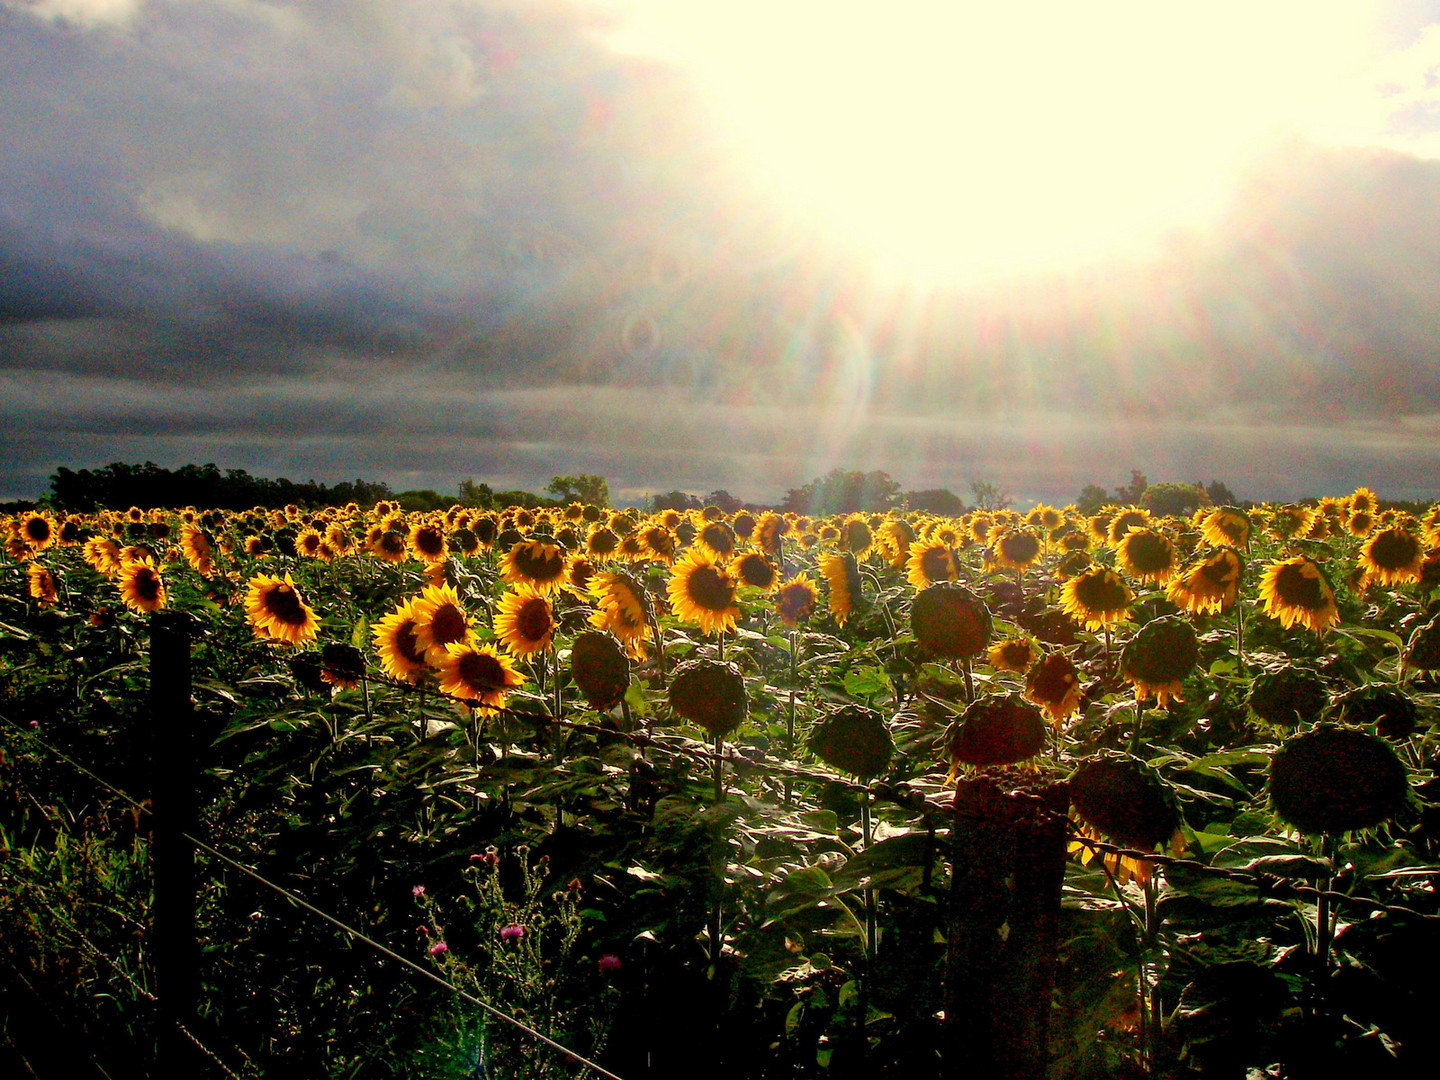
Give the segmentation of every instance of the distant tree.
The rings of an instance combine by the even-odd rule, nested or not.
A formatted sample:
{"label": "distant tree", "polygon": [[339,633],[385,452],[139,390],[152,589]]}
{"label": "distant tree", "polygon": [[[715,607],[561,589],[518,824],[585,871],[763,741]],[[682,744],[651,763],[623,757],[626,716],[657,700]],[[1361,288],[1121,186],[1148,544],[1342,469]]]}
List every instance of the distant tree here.
{"label": "distant tree", "polygon": [[1201,506],[1210,505],[1210,500],[1204,489],[1196,485],[1163,482],[1146,487],[1139,504],[1158,516],[1188,516]]}
{"label": "distant tree", "polygon": [[514,506],[532,509],[548,503],[545,499],[531,492],[519,490],[495,492],[493,498],[493,506],[499,508]]}
{"label": "distant tree", "polygon": [[491,509],[494,505],[494,493],[490,486],[484,483],[476,483],[468,478],[459,482],[458,491],[458,500],[463,506],[484,509]]}
{"label": "distant tree", "polygon": [[1078,512],[1087,517],[1098,513],[1101,508],[1111,502],[1109,495],[1104,488],[1092,483],[1085,486],[1075,500],[1075,505]]}
{"label": "distant tree", "polygon": [[969,482],[976,507],[983,510],[996,510],[1009,508],[1013,500],[1009,492],[996,483],[977,479]]}
{"label": "distant tree", "polygon": [[409,512],[423,512],[447,508],[455,501],[448,496],[444,496],[432,489],[418,489],[398,493],[395,497],[402,510]]}
{"label": "distant tree", "polygon": [[1115,501],[1122,505],[1138,505],[1148,485],[1146,475],[1138,470],[1132,469],[1131,480],[1129,484],[1116,489],[1114,495]]}
{"label": "distant tree", "polygon": [[1233,506],[1238,505],[1238,499],[1230,488],[1226,484],[1213,479],[1205,485],[1204,489],[1212,504],[1219,506]]}
{"label": "distant tree", "polygon": [[897,505],[900,499],[900,485],[886,473],[878,470],[864,473],[836,468],[826,475],[787,492],[781,508],[787,511],[823,516],[844,513],[885,511]]}
{"label": "distant tree", "polygon": [[938,516],[955,517],[964,513],[965,507],[963,501],[947,488],[927,489],[905,493],[902,499],[904,505],[908,510],[933,514]]}
{"label": "distant tree", "polygon": [[724,489],[718,489],[709,493],[702,502],[702,506],[715,506],[726,514],[733,514],[744,508],[744,503]]}
{"label": "distant tree", "polygon": [[698,496],[678,490],[674,490],[658,494],[651,496],[651,511],[660,511],[670,509],[682,511],[701,508],[704,504]]}
{"label": "distant tree", "polygon": [[608,506],[610,502],[610,493],[608,483],[604,477],[594,474],[577,474],[575,475],[558,475],[551,478],[546,490],[555,496],[559,502],[566,503],[577,501],[598,506]]}
{"label": "distant tree", "polygon": [[353,501],[366,505],[390,496],[388,485],[360,480],[342,482],[332,487],[318,483],[254,477],[241,468],[222,471],[212,463],[200,465],[189,464],[172,471],[148,461],[141,464],[114,462],[96,470],[59,468],[50,481],[50,503],[66,511],[89,512],[102,508],[124,509],[134,505],[143,509],[192,506],[235,510],[254,506],[277,507],[292,504],[306,506],[339,505]]}

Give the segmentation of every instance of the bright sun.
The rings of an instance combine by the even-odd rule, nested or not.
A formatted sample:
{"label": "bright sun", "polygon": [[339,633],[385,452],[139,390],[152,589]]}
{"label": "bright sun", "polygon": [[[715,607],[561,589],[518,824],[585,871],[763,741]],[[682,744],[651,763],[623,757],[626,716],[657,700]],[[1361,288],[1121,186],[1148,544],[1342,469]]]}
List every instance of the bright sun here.
{"label": "bright sun", "polygon": [[663,54],[691,71],[756,178],[795,214],[806,215],[889,273],[930,280],[953,280],[1134,250],[1168,227],[1200,223],[1219,208],[1244,158],[1266,134],[1302,131],[1344,80],[1353,77],[1373,42],[1364,5],[1214,0],[1205,4],[1055,0],[1010,3],[912,0],[725,0],[617,0],[625,18],[621,45]]}

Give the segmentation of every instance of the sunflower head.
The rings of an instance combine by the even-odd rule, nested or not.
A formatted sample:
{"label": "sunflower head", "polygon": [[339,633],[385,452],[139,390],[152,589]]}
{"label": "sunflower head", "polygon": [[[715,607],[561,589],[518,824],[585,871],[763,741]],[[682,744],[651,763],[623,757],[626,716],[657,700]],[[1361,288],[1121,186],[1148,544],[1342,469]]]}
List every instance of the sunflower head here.
{"label": "sunflower head", "polygon": [[577,635],[572,644],[570,658],[571,674],[592,709],[603,712],[613,708],[622,700],[630,685],[630,662],[625,650],[615,638],[603,632],[588,630]]}
{"label": "sunflower head", "polygon": [[735,665],[715,660],[697,659],[681,664],[673,673],[668,693],[671,706],[681,716],[697,724],[714,738],[720,738],[739,727],[745,718],[748,701],[743,676]]}
{"label": "sunflower head", "polygon": [[969,705],[947,734],[947,745],[953,771],[961,763],[976,766],[1008,765],[1033,757],[1044,747],[1045,725],[1039,709],[1016,693],[982,695]]}
{"label": "sunflower head", "polygon": [[365,665],[364,658],[360,651],[352,645],[341,643],[327,643],[322,647],[320,677],[327,684],[343,689],[357,686],[365,675]]}
{"label": "sunflower head", "polygon": [[1125,678],[1134,684],[1137,702],[1155,695],[1158,707],[1165,707],[1171,699],[1181,701],[1182,682],[1196,666],[1199,658],[1199,641],[1193,626],[1183,615],[1176,614],[1151,620],[1127,643],[1121,654],[1120,667]]}
{"label": "sunflower head", "polygon": [[829,588],[829,609],[837,624],[842,627],[858,607],[862,599],[861,580],[856,560],[849,552],[842,554],[821,554],[817,561],[820,571],[827,581]]}
{"label": "sunflower head", "polygon": [[740,613],[736,599],[737,583],[727,568],[706,549],[698,545],[693,547],[675,564],[668,587],[668,592],[674,614],[683,621],[698,624],[705,634],[722,633],[735,629]]}
{"label": "sunflower head", "polygon": [[784,625],[793,629],[809,619],[813,614],[818,601],[819,591],[808,575],[803,573],[779,587],[775,599],[776,611]]}
{"label": "sunflower head", "polygon": [[1416,582],[1420,580],[1425,552],[1419,537],[1403,526],[1392,526],[1372,533],[1363,545],[1360,555],[1360,563],[1369,579],[1384,585]]}
{"label": "sunflower head", "polygon": [[1275,813],[1286,823],[1306,834],[1335,834],[1374,827],[1396,815],[1407,802],[1409,787],[1406,768],[1383,738],[1357,729],[1324,724],[1288,738],[1272,759],[1269,777],[1270,800]]}
{"label": "sunflower head", "polygon": [[1321,634],[1340,621],[1332,585],[1320,565],[1305,555],[1271,563],[1262,576],[1259,592],[1267,614],[1278,619],[1286,629],[1298,622]]}
{"label": "sunflower head", "polygon": [[1165,583],[1175,571],[1177,559],[1175,544],[1166,536],[1154,528],[1142,527],[1128,531],[1117,547],[1117,560],[1126,572],[1141,583]]}
{"label": "sunflower head", "polygon": [[1123,621],[1128,618],[1130,606],[1136,597],[1118,573],[1106,566],[1095,566],[1090,569],[1067,580],[1062,587],[1062,609],[1088,630],[1098,630],[1112,623]]}
{"label": "sunflower head", "polygon": [[907,560],[907,578],[917,592],[937,582],[956,580],[959,576],[957,562],[952,548],[942,541],[935,540],[910,545]]}
{"label": "sunflower head", "polygon": [[117,579],[124,602],[134,611],[145,613],[157,611],[165,605],[167,597],[165,585],[152,557],[141,556],[123,559]]}
{"label": "sunflower head", "polygon": [[885,773],[894,752],[894,743],[887,724],[879,712],[861,705],[848,705],[840,708],[815,723],[810,732],[808,743],[811,750],[825,764],[866,781]]}
{"label": "sunflower head", "polygon": [[416,634],[415,598],[400,604],[395,611],[380,619],[374,626],[373,639],[382,667],[391,677],[404,682],[419,682],[430,670]]}
{"label": "sunflower head", "polygon": [[1029,668],[1036,658],[1036,645],[1030,638],[1021,637],[1006,639],[990,647],[986,655],[990,664],[998,670],[1006,670],[1023,674]]}
{"label": "sunflower head", "polygon": [[1120,846],[1149,851],[1170,840],[1180,824],[1171,790],[1154,770],[1141,760],[1130,755],[1104,754],[1081,762],[1068,781],[1071,803],[1080,819],[1087,825]]}
{"label": "sunflower head", "polygon": [[1330,713],[1331,718],[1340,723],[1358,727],[1374,727],[1378,735],[1398,742],[1408,738],[1417,730],[1419,713],[1415,702],[1396,687],[1371,683],[1354,689],[1337,698]]}
{"label": "sunflower head", "polygon": [[522,586],[506,593],[499,601],[493,623],[496,636],[513,656],[528,656],[542,651],[550,645],[557,624],[550,597],[529,586]]}
{"label": "sunflower head", "polygon": [[762,552],[750,552],[735,561],[733,568],[736,575],[744,585],[759,589],[768,593],[775,589],[779,581],[779,572],[774,562]]}
{"label": "sunflower head", "polygon": [[1022,571],[1038,561],[1042,553],[1042,542],[1038,533],[1029,528],[1015,529],[1008,528],[995,537],[993,549],[995,564],[1013,570]]}
{"label": "sunflower head", "polygon": [[318,637],[320,622],[314,611],[305,603],[288,572],[283,579],[260,574],[250,579],[246,601],[247,614],[255,635],[301,647]]}
{"label": "sunflower head", "polygon": [[1198,557],[1170,579],[1167,589],[1167,599],[1183,610],[1198,614],[1214,614],[1228,611],[1238,599],[1244,563],[1238,551],[1230,547],[1221,547],[1212,553]]}
{"label": "sunflower head", "polygon": [[1254,677],[1247,695],[1247,703],[1252,712],[1269,723],[1293,728],[1298,723],[1310,723],[1319,718],[1326,707],[1329,697],[1325,681],[1318,673],[1309,669],[1289,665],[1261,672]]}
{"label": "sunflower head", "polygon": [[1027,673],[1025,695],[1027,699],[1040,707],[1053,726],[1059,727],[1081,707],[1083,692],[1079,668],[1065,653],[1056,651],[1047,654],[1033,664]]}
{"label": "sunflower head", "polygon": [[923,648],[934,656],[950,659],[959,659],[977,656],[987,648],[992,632],[992,619],[988,609],[978,596],[959,583],[945,581],[931,585],[920,591],[912,601],[911,628]]}
{"label": "sunflower head", "polygon": [[557,543],[521,539],[512,544],[502,560],[502,576],[506,582],[513,585],[530,584],[541,592],[552,593],[558,590],[565,581],[567,560],[563,547]]}
{"label": "sunflower head", "polygon": [[465,641],[448,645],[439,663],[441,691],[483,712],[503,708],[509,692],[523,683],[523,678],[509,659],[488,645],[478,645]]}
{"label": "sunflower head", "polygon": [[31,563],[27,569],[29,595],[38,602],[41,607],[57,604],[58,596],[55,580],[50,570],[37,563]]}
{"label": "sunflower head", "polygon": [[1252,528],[1251,520],[1246,512],[1234,506],[1221,506],[1213,509],[1207,513],[1201,525],[1202,537],[1205,542],[1217,547],[1226,546],[1244,548],[1248,545]]}

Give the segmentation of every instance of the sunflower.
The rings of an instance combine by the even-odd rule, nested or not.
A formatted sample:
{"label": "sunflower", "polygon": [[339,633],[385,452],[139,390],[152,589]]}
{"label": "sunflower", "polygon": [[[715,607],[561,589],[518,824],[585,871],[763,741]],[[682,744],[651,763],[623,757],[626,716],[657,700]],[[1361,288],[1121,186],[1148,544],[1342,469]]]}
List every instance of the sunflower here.
{"label": "sunflower", "polygon": [[990,647],[987,653],[987,657],[991,665],[997,669],[1020,673],[1024,673],[1035,659],[1036,651],[1034,642],[1028,638],[1007,638]]}
{"label": "sunflower", "polygon": [[735,628],[740,612],[735,600],[737,584],[727,569],[705,547],[692,547],[674,566],[668,589],[672,610],[683,621],[698,624],[704,633],[721,633]]}
{"label": "sunflower", "polygon": [[1367,537],[1376,526],[1376,518],[1374,514],[1368,511],[1351,509],[1344,522],[1345,528],[1355,537]]}
{"label": "sunflower", "polygon": [[699,530],[694,541],[696,545],[706,551],[716,560],[728,559],[734,553],[736,546],[736,536],[731,526],[723,521],[709,521]]}
{"label": "sunflower", "polygon": [[1228,611],[1238,598],[1244,562],[1238,551],[1231,547],[1224,546],[1207,555],[1195,559],[1170,580],[1167,590],[1167,598],[1180,609],[1196,614],[1214,614]]}
{"label": "sunflower", "polygon": [[249,621],[257,637],[264,637],[298,646],[307,644],[318,636],[320,622],[315,612],[303,601],[288,571],[283,579],[266,575],[257,575],[250,579],[245,603]]}
{"label": "sunflower", "polygon": [[1296,556],[1289,559],[1275,562],[1265,569],[1260,582],[1259,595],[1264,602],[1266,614],[1280,620],[1287,629],[1298,621],[1320,634],[1340,622],[1332,585],[1317,562],[1305,556]]}
{"label": "sunflower", "polygon": [[400,681],[419,682],[429,669],[426,663],[424,650],[419,646],[417,639],[415,605],[418,599],[412,598],[401,603],[395,611],[385,616],[375,624],[372,636],[381,665],[390,676]]}
{"label": "sunflower", "polygon": [[626,572],[595,572],[590,583],[590,591],[597,601],[597,609],[590,617],[590,624],[601,630],[609,631],[623,644],[631,657],[638,659],[646,655],[645,642],[651,638],[649,599],[643,587]]}
{"label": "sunflower", "polygon": [[527,656],[545,649],[550,645],[557,624],[549,597],[528,586],[521,586],[516,590],[505,594],[498,603],[493,622],[494,632],[510,653],[518,657]]}
{"label": "sunflower", "polygon": [[597,572],[597,567],[585,557],[579,556],[569,560],[566,573],[565,588],[578,595],[582,596],[588,593],[593,578]]}
{"label": "sunflower", "polygon": [[416,560],[428,565],[443,562],[448,556],[448,543],[444,530],[436,524],[424,522],[416,522],[410,529],[407,539],[407,547]]}
{"label": "sunflower", "polygon": [[743,585],[757,588],[767,593],[775,589],[779,581],[779,572],[774,562],[762,552],[750,552],[735,561],[732,569]]}
{"label": "sunflower", "polygon": [[566,581],[567,560],[564,550],[559,544],[535,540],[521,540],[515,542],[500,562],[503,579],[511,585],[532,584],[538,591],[549,593],[557,591]]}
{"label": "sunflower", "polygon": [[419,647],[431,664],[438,667],[448,646],[468,641],[473,635],[469,619],[453,586],[446,584],[430,584],[425,587],[414,608],[416,623],[415,631]]}
{"label": "sunflower", "polygon": [[1117,546],[1117,560],[1124,569],[1141,584],[1164,584],[1175,572],[1177,561],[1175,545],[1166,535],[1152,528],[1142,527],[1128,531]]}
{"label": "sunflower", "polygon": [[187,563],[200,575],[208,578],[213,576],[215,572],[213,561],[213,542],[209,533],[193,524],[186,523],[181,529],[180,547]]}
{"label": "sunflower", "polygon": [[58,593],[54,577],[48,569],[37,563],[31,563],[27,568],[29,594],[33,599],[37,600],[40,606],[55,605],[58,601]]}
{"label": "sunflower", "polygon": [[939,582],[919,592],[912,602],[910,620],[912,632],[923,649],[935,656],[950,659],[967,659],[977,656],[986,650],[993,628],[992,616],[982,600],[967,588],[955,582]]}
{"label": "sunflower", "polygon": [[1024,528],[1008,528],[993,537],[993,557],[995,565],[1020,572],[1037,563],[1042,553],[1043,549],[1040,535],[1032,529]]}
{"label": "sunflower", "polygon": [[120,570],[119,545],[111,538],[100,536],[95,536],[85,542],[82,549],[82,555],[86,562],[104,576],[113,578]]}
{"label": "sunflower", "polygon": [[1134,602],[1135,596],[1123,579],[1114,570],[1104,566],[1096,566],[1065,581],[1062,587],[1062,609],[1088,630],[1097,630],[1128,618],[1130,604]]}
{"label": "sunflower", "polygon": [[829,609],[837,625],[842,627],[854,611],[862,596],[860,578],[855,558],[849,554],[825,554],[818,556],[818,567],[829,586]]}
{"label": "sunflower", "polygon": [[1059,729],[1069,717],[1079,710],[1083,698],[1079,670],[1068,656],[1060,652],[1051,652],[1032,664],[1026,678],[1025,698],[1040,707],[1053,726]]}
{"label": "sunflower", "polygon": [[916,530],[902,518],[892,518],[884,523],[876,532],[877,543],[882,549],[891,565],[896,569],[904,569],[907,564],[911,545],[917,541]]}
{"label": "sunflower", "polygon": [[598,524],[591,527],[587,536],[585,552],[586,556],[594,562],[606,561],[615,555],[620,542],[620,536],[606,525]]}
{"label": "sunflower", "polygon": [[1360,555],[1360,563],[1368,578],[1384,585],[1415,582],[1419,581],[1425,553],[1420,540],[1414,533],[1403,527],[1395,526],[1372,533],[1363,546]]}
{"label": "sunflower", "polygon": [[1265,530],[1272,538],[1283,541],[1306,536],[1312,529],[1318,514],[1317,509],[1296,505],[1287,505],[1273,509]]}
{"label": "sunflower", "polygon": [[792,528],[791,523],[785,518],[773,512],[765,512],[758,520],[752,535],[752,543],[757,549],[773,556],[778,556],[781,550],[783,538]]}
{"label": "sunflower", "polygon": [[793,629],[812,616],[818,600],[818,590],[815,584],[807,574],[801,573],[780,587],[776,596],[775,604],[777,613],[785,626]]}
{"label": "sunflower", "polygon": [[1213,547],[1230,546],[1242,549],[1248,545],[1252,527],[1249,516],[1243,511],[1233,506],[1221,506],[1209,511],[1201,524],[1202,539]]}
{"label": "sunflower", "polygon": [[1120,667],[1122,675],[1134,685],[1137,704],[1154,695],[1158,708],[1166,708],[1170,700],[1183,701],[1183,681],[1193,670],[1199,658],[1199,642],[1194,629],[1183,615],[1176,614],[1151,620],[1126,645],[1122,652]]}
{"label": "sunflower", "polygon": [[125,604],[134,611],[144,613],[153,612],[163,607],[167,599],[167,593],[160,573],[152,557],[136,557],[123,559],[116,581]]}
{"label": "sunflower", "polygon": [[368,548],[376,558],[389,563],[396,564],[403,562],[408,557],[409,551],[406,534],[396,529],[381,529],[371,530],[372,541]]}
{"label": "sunflower", "polygon": [[47,513],[30,510],[21,516],[19,530],[19,534],[32,551],[39,552],[49,547],[56,542],[57,534],[55,523]]}
{"label": "sunflower", "polygon": [[1345,508],[1350,514],[1359,513],[1365,513],[1373,515],[1378,509],[1378,500],[1374,493],[1367,487],[1361,486],[1345,501]]}
{"label": "sunflower", "polygon": [[352,688],[359,685],[365,674],[365,666],[364,657],[354,645],[340,643],[327,643],[322,647],[320,677],[322,682],[341,690]]}
{"label": "sunflower", "polygon": [[668,566],[673,565],[678,551],[678,542],[674,533],[664,525],[656,523],[645,527],[639,532],[639,537],[648,558]]}
{"label": "sunflower", "polygon": [[1130,530],[1147,526],[1151,516],[1147,509],[1132,506],[1118,510],[1109,519],[1106,541],[1112,547],[1116,546]]}
{"label": "sunflower", "polygon": [[867,520],[856,513],[848,517],[840,526],[839,545],[841,549],[853,555],[857,561],[863,561],[869,554],[875,543],[874,534]]}
{"label": "sunflower", "polygon": [[441,690],[448,695],[471,704],[473,708],[488,711],[503,708],[509,691],[521,685],[524,681],[509,659],[488,645],[478,645],[468,642],[456,642],[447,646],[439,664]]}
{"label": "sunflower", "polygon": [[958,568],[953,549],[941,541],[928,541],[912,545],[907,563],[907,579],[917,592],[940,581],[952,581],[958,578]]}
{"label": "sunflower", "polygon": [[1087,550],[1072,550],[1066,552],[1056,564],[1054,572],[1055,579],[1062,582],[1087,571],[1094,564]]}

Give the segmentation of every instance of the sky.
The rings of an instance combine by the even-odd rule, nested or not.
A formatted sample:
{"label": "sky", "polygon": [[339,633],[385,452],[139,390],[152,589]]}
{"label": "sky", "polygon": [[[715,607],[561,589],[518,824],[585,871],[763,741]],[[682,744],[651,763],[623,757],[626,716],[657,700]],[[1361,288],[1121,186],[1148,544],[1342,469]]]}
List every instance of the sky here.
{"label": "sky", "polygon": [[886,471],[908,490],[997,482],[1021,504],[1071,502],[1087,483],[1223,481],[1242,498],[1283,500],[1371,487],[1384,498],[1440,500],[1440,2],[1325,0],[1198,4],[805,0],[0,0],[0,500],[39,497],[55,470],[127,462],[204,463],[297,480],[364,479],[453,493],[461,479],[541,493],[554,474],[601,473],[619,503],[674,489],[768,502],[834,468]]}

